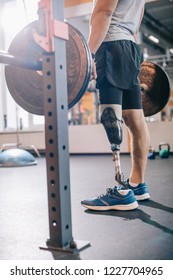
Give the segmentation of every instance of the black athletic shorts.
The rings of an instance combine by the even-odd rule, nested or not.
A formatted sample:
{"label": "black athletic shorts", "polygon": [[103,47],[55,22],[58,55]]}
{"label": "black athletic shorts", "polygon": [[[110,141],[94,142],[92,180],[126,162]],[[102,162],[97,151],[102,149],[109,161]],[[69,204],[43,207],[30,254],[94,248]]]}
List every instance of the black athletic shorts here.
{"label": "black athletic shorts", "polygon": [[96,58],[97,80],[96,86],[99,90],[100,104],[121,104],[123,109],[142,109],[141,92],[140,85],[139,81],[138,76],[140,70],[140,66],[143,60],[142,52],[140,46],[133,42],[128,40],[119,40],[115,41],[107,42],[102,43],[102,44],[96,53]]}

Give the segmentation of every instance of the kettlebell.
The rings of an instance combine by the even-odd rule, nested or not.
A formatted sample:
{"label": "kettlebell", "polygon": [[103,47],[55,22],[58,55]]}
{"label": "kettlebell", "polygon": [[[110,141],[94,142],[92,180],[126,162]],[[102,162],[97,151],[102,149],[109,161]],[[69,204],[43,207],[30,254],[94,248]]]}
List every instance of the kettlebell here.
{"label": "kettlebell", "polygon": [[148,159],[155,159],[155,154],[156,156],[155,152],[155,149],[154,148],[150,146],[149,150]]}
{"label": "kettlebell", "polygon": [[170,145],[167,143],[160,143],[159,146],[159,154],[161,158],[168,158],[170,154]]}

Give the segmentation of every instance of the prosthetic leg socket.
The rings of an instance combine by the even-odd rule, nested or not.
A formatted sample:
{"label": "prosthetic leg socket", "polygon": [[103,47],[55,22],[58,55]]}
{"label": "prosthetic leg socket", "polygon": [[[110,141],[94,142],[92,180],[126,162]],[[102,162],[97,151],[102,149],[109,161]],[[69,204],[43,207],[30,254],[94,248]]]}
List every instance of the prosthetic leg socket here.
{"label": "prosthetic leg socket", "polygon": [[115,180],[119,183],[117,184],[124,186],[126,189],[126,185],[124,182],[124,176],[121,170],[120,157],[120,145],[122,142],[122,120],[120,120],[117,118],[115,110],[111,107],[106,107],[103,111],[101,117],[101,122],[106,130],[107,136],[111,145],[111,149],[113,153],[113,161],[115,161]]}

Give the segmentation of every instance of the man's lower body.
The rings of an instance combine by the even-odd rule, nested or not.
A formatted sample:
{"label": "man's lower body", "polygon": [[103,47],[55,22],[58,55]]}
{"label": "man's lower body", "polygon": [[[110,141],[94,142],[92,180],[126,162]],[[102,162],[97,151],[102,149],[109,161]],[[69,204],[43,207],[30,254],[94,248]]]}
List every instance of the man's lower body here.
{"label": "man's lower body", "polygon": [[129,178],[126,182],[128,189],[118,186],[112,188],[108,188],[106,194],[97,197],[97,198],[85,200],[81,202],[84,207],[93,210],[132,210],[138,207],[138,204],[136,200],[144,200],[150,198],[147,186],[145,183],[145,171],[147,162],[149,147],[149,134],[142,108],[141,92],[138,77],[141,62],[142,54],[138,45],[130,41],[123,40],[121,41],[107,42],[102,44],[96,55],[96,62],[98,79],[97,80],[97,86],[99,90],[100,103],[99,108],[100,119],[106,131],[110,144],[120,145],[121,141],[119,124],[123,119],[130,132],[131,138],[131,154],[132,166]]}

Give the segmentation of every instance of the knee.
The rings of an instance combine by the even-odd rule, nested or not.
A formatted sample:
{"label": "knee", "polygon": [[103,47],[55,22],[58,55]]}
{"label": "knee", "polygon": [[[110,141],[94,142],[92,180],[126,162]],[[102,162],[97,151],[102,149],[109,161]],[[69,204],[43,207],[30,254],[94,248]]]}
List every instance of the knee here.
{"label": "knee", "polygon": [[148,128],[143,112],[143,110],[126,110],[129,112],[123,112],[123,118],[124,122],[129,129],[132,135],[132,136],[136,136],[136,134],[139,138],[142,137],[148,143],[150,139],[149,131]]}
{"label": "knee", "polygon": [[123,112],[123,119],[126,126],[131,130],[135,128],[139,128],[140,130],[141,126],[142,126],[146,124],[145,118],[143,112],[143,110],[125,110],[125,112]]}
{"label": "knee", "polygon": [[126,126],[129,128],[130,125],[128,115],[124,115],[123,113],[123,120]]}

